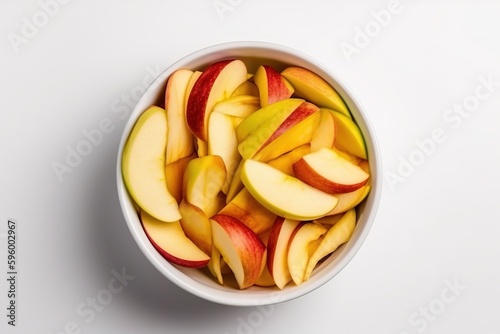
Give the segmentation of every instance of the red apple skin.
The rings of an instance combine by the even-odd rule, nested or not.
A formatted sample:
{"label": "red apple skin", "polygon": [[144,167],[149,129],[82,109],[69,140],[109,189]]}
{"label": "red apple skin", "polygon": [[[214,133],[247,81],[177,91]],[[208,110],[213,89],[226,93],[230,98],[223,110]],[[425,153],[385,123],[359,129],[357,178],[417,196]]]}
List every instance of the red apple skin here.
{"label": "red apple skin", "polygon": [[205,128],[205,116],[207,102],[213,85],[219,74],[226,66],[235,59],[230,59],[214,63],[207,68],[200,76],[194,85],[188,98],[186,113],[186,117],[188,126],[195,136],[202,140],[207,141],[207,132]]}
{"label": "red apple skin", "polygon": [[296,177],[305,183],[317,189],[327,193],[332,194],[348,193],[354,191],[367,184],[368,179],[356,184],[350,184],[346,185],[337,183],[327,179],[320,175],[313,169],[310,166],[310,165],[302,158],[293,165],[293,170]]}
{"label": "red apple skin", "polygon": [[[257,234],[256,234],[248,227],[237,219],[233,217],[221,214],[217,214],[211,218],[211,219],[216,221],[225,231],[233,242],[239,245],[239,250],[240,254],[247,254],[246,260],[252,262],[246,262],[248,268],[259,268],[261,269],[248,274],[245,283],[245,287],[253,285],[260,275],[264,266],[264,262],[266,253],[266,246],[262,241]],[[238,239],[238,243],[234,241]]]}
{"label": "red apple skin", "polygon": [[279,72],[278,72],[272,67],[267,65],[263,65],[266,74],[268,86],[268,104],[271,104],[275,102],[289,98],[293,94],[293,90],[291,92],[285,84],[284,79]]}
{"label": "red apple skin", "polygon": [[262,146],[256,154],[258,153],[277,138],[286,132],[295,125],[299,123],[308,117],[317,112],[319,112],[319,108],[313,104],[308,102],[304,102],[296,108],[278,127],[274,132]]}
{"label": "red apple skin", "polygon": [[270,233],[268,238],[267,255],[267,260],[266,264],[269,272],[273,277],[273,271],[274,259],[276,250],[277,242],[280,232],[282,226],[285,220],[285,218],[278,216],[275,220],[271,228]]}
{"label": "red apple skin", "polygon": [[156,250],[166,259],[172,263],[176,264],[180,266],[194,268],[201,268],[206,267],[209,261],[209,259],[205,261],[187,261],[187,260],[176,257],[169,253],[165,251],[157,244],[155,242],[150,236],[147,232],[146,229],[143,228],[148,238]]}
{"label": "red apple skin", "polygon": [[[268,239],[267,252],[267,260],[266,264],[269,272],[273,277],[273,270],[276,247],[278,243],[278,240],[282,226],[286,219],[282,217],[278,216],[272,226],[269,235]],[[297,232],[304,223],[305,222],[300,222],[295,228],[290,237],[289,241],[291,241]]]}

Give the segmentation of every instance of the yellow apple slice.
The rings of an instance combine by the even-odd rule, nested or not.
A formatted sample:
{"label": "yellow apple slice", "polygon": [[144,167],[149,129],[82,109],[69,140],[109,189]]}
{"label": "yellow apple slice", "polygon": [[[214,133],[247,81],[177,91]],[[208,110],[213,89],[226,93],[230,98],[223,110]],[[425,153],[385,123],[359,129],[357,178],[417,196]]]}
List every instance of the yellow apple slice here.
{"label": "yellow apple slice", "polygon": [[233,92],[232,96],[246,95],[250,95],[258,98],[259,96],[259,91],[256,85],[248,80],[244,82]]}
{"label": "yellow apple slice", "polygon": [[204,157],[208,155],[208,143],[198,138],[195,138],[196,142],[196,146],[197,154],[198,157]]}
{"label": "yellow apple slice", "polygon": [[311,153],[310,144],[305,144],[296,148],[291,151],[280,156],[267,162],[271,166],[281,171],[290,176],[295,176],[293,170],[293,164],[299,160],[305,155]]}
{"label": "yellow apple slice", "polygon": [[207,265],[208,268],[212,275],[218,280],[219,284],[223,285],[223,278],[221,268],[221,256],[220,252],[217,248],[217,247],[213,246],[212,249],[211,254],[211,258]]}
{"label": "yellow apple slice", "polygon": [[319,124],[317,128],[313,134],[310,144],[310,148],[312,152],[313,152],[325,147],[328,148],[332,148],[334,144],[335,130],[335,124],[333,116],[329,111],[322,109],[321,112],[321,118]]}
{"label": "yellow apple slice", "polygon": [[154,217],[160,220],[170,222],[178,221],[181,217],[176,200],[168,190],[165,178],[165,153],[167,137],[167,124],[166,111],[158,107],[151,107],[141,115],[134,126],[124,147],[122,158],[122,172],[125,185],[129,193],[136,203],[145,211]]}
{"label": "yellow apple slice", "polygon": [[212,227],[213,242],[221,254],[233,273],[240,289],[245,289],[253,285],[261,275],[265,264],[266,248],[264,244],[254,232],[238,220],[232,217],[218,214],[212,217],[211,221]]}
{"label": "yellow apple slice", "polygon": [[177,203],[180,203],[182,199],[183,176],[187,165],[192,159],[196,158],[196,153],[191,154],[193,155],[187,157],[181,158],[174,162],[170,163],[165,166],[165,176],[167,184],[167,188],[172,195],[176,199]]}
{"label": "yellow apple slice", "polygon": [[277,215],[290,219],[303,220],[311,220],[323,216],[334,208],[338,202],[337,198],[308,185],[296,178],[288,175],[265,163],[252,160],[246,160],[242,168],[241,178],[244,184],[252,196],[266,208]]}
{"label": "yellow apple slice", "polygon": [[302,223],[293,234],[290,241],[287,258],[290,274],[295,284],[299,285],[304,281],[304,277],[309,260],[310,247],[313,246],[318,247],[318,244],[314,242],[319,239],[319,238],[328,231],[323,225],[312,223]]}
{"label": "yellow apple slice", "polygon": [[181,69],[176,71],[169,77],[166,88],[165,97],[165,107],[167,115],[167,135],[166,158],[166,164],[172,163],[182,158],[188,157],[194,153],[193,137],[186,123],[186,114],[185,107],[186,91],[193,73],[192,71],[185,69]]}
{"label": "yellow apple slice", "polygon": [[238,151],[238,141],[235,130],[236,124],[240,122],[241,118],[217,112],[212,112],[209,118],[208,129],[208,154],[213,155],[220,156],[222,159],[226,168],[227,176],[223,185],[222,190],[226,195],[229,189],[230,183],[237,167],[240,162],[241,157]]}
{"label": "yellow apple slice", "polygon": [[199,249],[190,239],[186,237],[179,221],[173,222],[163,222],[151,216],[146,212],[141,210],[140,215],[141,221],[145,232],[152,244],[163,257],[169,261],[175,264],[186,267],[197,268],[205,267],[210,260],[209,256]]}
{"label": "yellow apple slice", "polygon": [[180,222],[186,236],[198,247],[206,254],[211,254],[212,250],[212,244],[211,225],[207,216],[201,209],[196,206],[191,204],[185,200],[180,203],[179,207],[182,217]]}
{"label": "yellow apple slice", "polygon": [[251,229],[257,234],[264,233],[270,229],[277,215],[268,210],[257,201],[249,192],[245,187],[219,212],[222,214],[234,217],[243,223]]}
{"label": "yellow apple slice", "polygon": [[241,160],[234,172],[231,181],[228,192],[227,191],[226,203],[229,203],[244,187],[244,186],[241,180],[241,171],[243,166],[244,160]]}
{"label": "yellow apple slice", "polygon": [[231,97],[220,102],[214,106],[213,111],[214,112],[220,113],[232,116],[241,117],[245,118],[260,108],[260,102],[259,98],[254,96],[248,95],[240,95]]}
{"label": "yellow apple slice", "polygon": [[368,181],[369,175],[364,170],[345,159],[336,152],[328,148],[324,148],[306,155],[296,162],[293,166],[294,173],[296,177],[309,185],[327,193],[334,194],[345,193],[354,191],[365,185]]}
{"label": "yellow apple slice", "polygon": [[[273,159],[302,145],[309,143],[320,119],[319,108],[305,101],[284,118],[273,118],[269,121],[265,122],[252,133],[247,136],[244,140],[240,142],[238,149],[241,155],[245,159],[253,159],[261,161],[267,161]],[[243,121],[240,126],[246,122],[254,113]],[[278,102],[268,106],[270,107],[280,103]]]}
{"label": "yellow apple slice", "polygon": [[355,227],[356,221],[356,213],[354,208],[345,213],[339,221],[329,228],[322,241],[316,250],[309,259],[303,280],[308,280],[310,277],[313,270],[319,261],[327,255],[333,252],[341,245],[347,242],[351,237]]}
{"label": "yellow apple slice", "polygon": [[336,127],[336,134],[334,143],[337,148],[355,156],[367,160],[367,154],[365,142],[362,134],[358,126],[351,119],[340,113],[332,110],[330,111],[334,118]]}
{"label": "yellow apple slice", "polygon": [[[263,287],[267,287],[274,286],[276,285],[273,278],[270,273],[268,269],[267,262],[261,274],[255,283],[255,285]],[[270,231],[266,232],[258,235],[261,240],[267,248]],[[267,260],[267,255],[266,258]]]}
{"label": "yellow apple slice", "polygon": [[215,214],[210,208],[214,208],[212,204],[216,199],[226,179],[226,170],[222,158],[214,155],[209,155],[204,157],[194,159],[189,162],[185,170],[183,183],[184,195],[184,199],[188,202],[198,207],[209,217]]}
{"label": "yellow apple slice", "polygon": [[301,222],[297,220],[286,219],[282,217],[277,217],[272,226],[269,236],[267,246],[268,253],[267,254],[267,267],[271,276],[273,277],[274,281],[278,288],[282,289],[292,280],[288,266],[288,246],[293,233]]}
{"label": "yellow apple slice", "polygon": [[210,114],[217,103],[231,96],[235,89],[245,81],[246,81],[247,71],[245,64],[240,60],[224,60],[212,64],[201,74],[192,87],[188,100],[186,114],[187,124],[194,135],[200,139],[206,141],[208,136],[208,120]]}
{"label": "yellow apple slice", "polygon": [[258,68],[254,76],[254,81],[259,90],[259,92],[261,107],[286,99],[290,98],[294,91],[294,89],[290,83],[278,72],[273,67],[266,65],[260,65]]}
{"label": "yellow apple slice", "polygon": [[284,77],[291,83],[295,90],[295,95],[303,98],[321,107],[329,108],[340,112],[348,117],[351,117],[347,106],[341,97],[330,84],[328,84],[325,80],[315,73],[307,69],[293,66],[286,69],[280,73]]}
{"label": "yellow apple slice", "polygon": [[266,126],[267,130],[266,133],[266,137],[269,137],[279,126],[282,123],[305,101],[302,99],[296,99],[292,98],[292,99],[283,100],[267,106],[256,111],[250,115],[238,126],[236,130],[239,142],[241,142],[251,134],[255,132],[258,128]]}
{"label": "yellow apple slice", "polygon": [[360,188],[352,192],[340,194],[335,195],[339,201],[336,207],[331,211],[327,215],[327,216],[340,214],[345,212],[355,207],[366,197],[369,192],[371,187],[369,185],[365,185]]}

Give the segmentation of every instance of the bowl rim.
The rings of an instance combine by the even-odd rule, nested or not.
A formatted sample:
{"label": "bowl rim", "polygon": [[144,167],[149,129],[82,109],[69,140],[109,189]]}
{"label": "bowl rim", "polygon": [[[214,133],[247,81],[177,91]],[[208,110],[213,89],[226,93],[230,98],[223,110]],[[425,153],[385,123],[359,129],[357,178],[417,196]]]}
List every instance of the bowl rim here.
{"label": "bowl rim", "polygon": [[[355,256],[365,241],[373,225],[379,206],[382,190],[382,174],[380,150],[373,126],[368,115],[356,96],[342,79],[333,71],[314,58],[298,50],[285,46],[273,43],[258,41],[237,41],[217,44],[197,50],[181,58],[170,65],[157,76],[144,92],[129,115],[121,136],[117,156],[116,174],[117,188],[120,206],[130,232],[141,250],[148,260],[165,276],[177,286],[192,294],[209,301],[220,304],[236,306],[254,306],[275,304],[291,300],[307,294],[322,286],[340,273]],[[270,288],[261,288],[268,290],[261,293],[250,293],[251,289],[227,291],[223,287],[216,289],[205,284],[185,274],[182,270],[191,270],[178,267],[165,260],[154,248],[145,234],[134,209],[122,178],[121,163],[122,152],[127,139],[140,114],[145,110],[142,106],[147,100],[151,100],[152,96],[159,85],[164,83],[173,71],[180,68],[189,68],[189,64],[204,61],[205,65],[214,61],[236,57],[235,53],[250,55],[260,52],[275,53],[286,58],[277,60],[285,64],[299,63],[305,67],[311,68],[335,88],[345,101],[354,116],[364,135],[370,162],[372,187],[368,198],[364,200],[363,207],[369,206],[369,212],[363,216],[364,224],[362,229],[355,229],[356,239],[344,244],[336,259],[336,263],[328,272],[298,286],[289,286],[282,290]],[[361,218],[357,216],[357,225]]]}

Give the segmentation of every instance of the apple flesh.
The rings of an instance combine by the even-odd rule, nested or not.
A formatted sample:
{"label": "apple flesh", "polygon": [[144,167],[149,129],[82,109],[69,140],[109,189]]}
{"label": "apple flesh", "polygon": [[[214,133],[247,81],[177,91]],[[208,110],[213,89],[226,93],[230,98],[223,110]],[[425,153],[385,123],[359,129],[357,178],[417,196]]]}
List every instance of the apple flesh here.
{"label": "apple flesh", "polygon": [[166,164],[170,164],[193,154],[194,150],[193,137],[186,123],[186,114],[185,107],[186,91],[193,73],[192,71],[185,69],[181,69],[176,71],[169,77],[166,88],[165,97],[165,107],[167,115],[167,131]]}
{"label": "apple flesh", "polygon": [[271,276],[273,277],[275,283],[279,289],[283,289],[292,279],[290,273],[288,265],[288,246],[293,233],[299,225],[301,221],[289,219],[281,217],[277,217],[272,226],[269,236],[267,246],[267,267]]}
{"label": "apple flesh", "polygon": [[184,173],[183,186],[184,194],[184,198],[187,202],[196,206],[202,210],[209,218],[216,213],[217,207],[213,205],[226,179],[226,171],[224,163],[221,157],[213,155],[209,155],[204,157],[194,159],[189,162]]}
{"label": "apple flesh", "polygon": [[151,107],[141,115],[134,126],[124,147],[122,158],[122,172],[125,185],[129,193],[138,206],[154,217],[160,220],[170,222],[178,221],[181,217],[176,200],[169,191],[167,185],[165,178],[165,159],[167,124],[166,111],[158,107]]}
{"label": "apple flesh", "polygon": [[239,86],[236,89],[233,93],[232,96],[246,95],[250,95],[259,98],[259,91],[256,85],[248,80],[244,82]]}
{"label": "apple flesh", "polygon": [[165,176],[168,190],[176,200],[178,204],[181,202],[182,198],[183,177],[187,164],[197,156],[194,152],[191,156],[185,157],[180,159],[165,166]]}
{"label": "apple flesh", "polygon": [[281,171],[290,176],[295,176],[293,170],[293,164],[299,160],[305,155],[311,153],[311,146],[308,144],[304,144],[278,157],[267,162],[271,166]]}
{"label": "apple flesh", "polygon": [[333,150],[326,148],[322,148],[303,157],[293,165],[294,174],[301,180],[309,185],[329,194],[335,194],[351,192],[356,190],[365,185],[368,181],[369,175],[358,166],[353,164],[339,155]]}
{"label": "apple flesh", "polygon": [[207,265],[208,268],[212,275],[216,278],[219,283],[219,284],[223,285],[224,283],[221,267],[221,256],[220,252],[216,247],[212,247],[211,256],[210,260]]}
{"label": "apple flesh", "polygon": [[333,252],[341,245],[347,242],[352,237],[356,222],[356,213],[355,209],[348,210],[337,223],[328,229],[322,241],[309,259],[304,276],[304,280],[308,280],[310,277],[313,270],[319,261],[327,255]]}
{"label": "apple flesh", "polygon": [[247,73],[246,65],[240,60],[223,60],[215,63],[209,66],[200,76],[196,81],[191,89],[187,104],[186,115],[187,123],[192,133],[201,140],[207,141],[208,135],[208,118],[214,107],[217,103],[231,96],[235,89],[245,81],[246,81]]}
{"label": "apple flesh", "polygon": [[309,223],[302,223],[294,232],[291,238],[287,258],[289,271],[293,281],[296,285],[300,285],[304,281],[304,277],[309,260],[309,253],[314,253],[315,249],[319,244],[315,241],[320,239],[321,236],[327,232],[327,229],[322,225],[311,222]]}
{"label": "apple flesh", "polygon": [[266,136],[269,137],[275,129],[295,111],[304,101],[303,99],[292,98],[277,102],[257,110],[246,118],[236,129],[238,140],[241,142],[258,129],[267,125],[268,130]]}
{"label": "apple flesh", "polygon": [[277,215],[268,210],[257,201],[249,192],[245,187],[218,213],[234,217],[239,220],[251,229],[257,234],[264,233],[270,229]]}
{"label": "apple flesh", "polygon": [[273,67],[266,65],[260,65],[258,68],[253,78],[256,85],[258,87],[261,107],[264,107],[268,105],[291,97],[294,91],[294,89],[290,83],[278,72]]}
{"label": "apple flesh", "polygon": [[316,130],[313,134],[310,144],[310,148],[313,152],[325,147],[328,148],[332,148],[334,144],[335,134],[335,122],[332,114],[328,111],[324,109],[321,109],[321,118],[318,126]]}
{"label": "apple flesh", "polygon": [[220,252],[223,258],[233,273],[240,289],[245,289],[253,285],[261,275],[265,264],[266,252],[266,248],[264,244],[257,235],[249,228],[238,220],[229,216],[219,214],[212,217],[211,221],[212,227],[213,242],[215,246]]}
{"label": "apple flesh", "polygon": [[220,113],[232,116],[241,117],[245,118],[260,108],[260,103],[259,98],[254,96],[248,95],[237,95],[224,100],[214,106],[213,111],[214,112]]}
{"label": "apple flesh", "polygon": [[238,151],[238,141],[235,130],[236,125],[240,123],[242,118],[221,113],[213,112],[210,116],[209,120],[208,145],[208,155],[219,156],[222,158],[227,174],[225,181],[222,187],[222,191],[227,194],[232,178],[241,159],[241,157]]}
{"label": "apple flesh", "polygon": [[348,108],[341,97],[330,84],[328,84],[325,80],[315,73],[307,69],[293,66],[286,69],[280,73],[284,77],[291,83],[295,90],[295,95],[303,98],[321,107],[324,107],[339,111],[347,117],[351,117]]}
{"label": "apple flesh", "polygon": [[[261,161],[267,161],[273,159],[302,145],[309,143],[320,119],[319,108],[305,101],[292,111],[284,114],[284,118],[273,117],[267,122],[265,122],[252,133],[247,136],[244,140],[240,142],[238,149],[241,155],[245,159],[253,159]],[[240,125],[244,124],[248,119],[247,117]],[[268,106],[275,106],[279,102]]]}
{"label": "apple flesh", "polygon": [[[264,264],[264,268],[261,274],[255,283],[255,285],[263,287],[267,287],[274,286],[276,285],[273,278],[268,270],[267,261],[265,266]],[[266,232],[258,235],[259,237],[266,247],[267,248],[270,231]],[[267,260],[267,255],[266,258]]]}
{"label": "apple flesh", "polygon": [[334,144],[337,148],[355,156],[363,159],[367,159],[367,153],[364,138],[359,128],[353,120],[341,113],[332,110],[330,111],[334,118],[336,126],[336,135]]}
{"label": "apple flesh", "polygon": [[338,202],[337,198],[308,185],[296,178],[288,175],[265,163],[252,160],[246,160],[243,165],[241,176],[242,181],[252,196],[260,203],[270,211],[278,215],[289,219],[306,220],[312,220],[323,216],[334,208]]}
{"label": "apple flesh", "polygon": [[371,188],[369,185],[365,185],[352,192],[340,194],[335,195],[339,201],[336,207],[331,211],[326,216],[336,215],[347,211],[353,208],[359,204],[368,194]]}
{"label": "apple flesh", "polygon": [[186,237],[179,221],[171,222],[163,222],[151,216],[141,209],[140,214],[141,221],[145,232],[151,243],[164,258],[173,263],[182,266],[194,268],[199,268],[204,267],[208,264],[210,257],[197,247],[190,239]]}
{"label": "apple flesh", "polygon": [[212,244],[211,225],[207,216],[201,209],[196,206],[191,204],[185,200],[180,203],[179,207],[182,217],[180,222],[186,236],[198,247],[206,254],[212,254]]}

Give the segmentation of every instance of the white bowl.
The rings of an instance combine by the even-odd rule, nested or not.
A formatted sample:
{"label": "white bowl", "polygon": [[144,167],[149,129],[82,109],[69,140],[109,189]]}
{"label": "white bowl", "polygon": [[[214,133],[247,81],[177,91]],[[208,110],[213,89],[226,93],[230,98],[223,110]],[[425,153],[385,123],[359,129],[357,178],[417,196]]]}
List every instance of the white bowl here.
{"label": "white bowl", "polygon": [[[349,88],[329,69],[310,57],[298,51],[274,44],[261,42],[233,42],[213,46],[197,51],[177,61],[157,77],[138,102],[127,123],[121,138],[117,161],[117,182],[120,204],[127,224],[135,240],[149,261],[165,276],[171,281],[188,292],[210,301],[222,304],[240,306],[268,305],[286,301],[302,296],[320,287],[339,273],[355,255],[363,243],[369,232],[375,217],[381,193],[382,182],[381,169],[381,159],[374,133],[366,113]],[[124,185],[121,170],[121,158],[124,145],[134,124],[142,112],[152,105],[160,102],[163,97],[167,79],[178,68],[188,68],[192,70],[202,69],[214,62],[229,58],[236,58],[244,60],[250,72],[254,72],[257,66],[261,64],[273,65],[278,71],[289,65],[293,65],[308,68],[322,77],[333,86],[343,98],[360,128],[365,138],[370,163],[372,188],[370,194],[359,206],[356,228],[349,242],[342,246],[317,268],[309,280],[298,286],[291,283],[283,289],[254,286],[241,291],[231,287],[225,287],[220,285],[200,270],[181,267],[171,264],[159,254],[148,239],[142,227],[133,203]]]}

